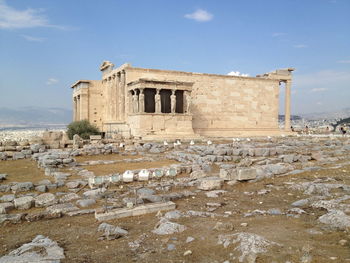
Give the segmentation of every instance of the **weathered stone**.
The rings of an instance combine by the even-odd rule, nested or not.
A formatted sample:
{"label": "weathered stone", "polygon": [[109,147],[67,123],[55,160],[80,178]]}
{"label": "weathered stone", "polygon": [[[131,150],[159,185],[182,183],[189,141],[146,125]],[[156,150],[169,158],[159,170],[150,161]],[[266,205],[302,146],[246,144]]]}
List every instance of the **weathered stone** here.
{"label": "weathered stone", "polygon": [[220,178],[221,178],[225,180],[231,181],[232,180],[237,180],[237,170],[233,168],[234,169],[220,169],[220,176],[219,174]]}
{"label": "weathered stone", "polygon": [[111,220],[111,219],[127,217],[132,216],[137,216],[146,214],[150,213],[154,213],[160,211],[174,210],[176,206],[175,203],[171,202],[167,202],[165,203],[160,203],[141,205],[134,208],[128,209],[130,208],[124,208],[112,210],[109,211],[104,213],[95,213],[95,218],[99,221]]}
{"label": "weathered stone", "polygon": [[11,202],[15,199],[15,195],[14,194],[10,194],[8,195],[4,195],[0,197],[0,201],[3,202]]}
{"label": "weathered stone", "polygon": [[50,206],[46,208],[46,211],[50,213],[62,213],[64,214],[73,211],[78,210],[80,209],[71,203],[64,203],[62,204],[58,204]]}
{"label": "weathered stone", "polygon": [[33,189],[34,187],[33,183],[31,182],[24,182],[20,183],[17,183],[11,187],[11,189],[14,193],[28,191]]}
{"label": "weathered stone", "polygon": [[47,186],[45,185],[38,185],[40,186],[36,186],[35,189],[35,190],[39,192],[43,192],[43,193],[47,191]]}
{"label": "weathered stone", "polygon": [[80,196],[75,193],[70,193],[68,194],[67,194],[61,197],[59,201],[61,202],[59,203],[64,203],[72,201],[80,198]]}
{"label": "weathered stone", "polygon": [[208,177],[197,180],[199,181],[198,189],[207,191],[212,190],[217,190],[221,189],[223,183],[223,179],[216,177]]}
{"label": "weathered stone", "polygon": [[[255,234],[249,233],[241,232],[239,233],[223,235],[219,235],[218,240],[218,244],[222,244],[226,249],[230,244],[234,244],[239,243],[239,245],[234,249],[241,252],[241,256],[238,258],[240,262],[249,262],[253,263],[256,259],[258,254],[267,252],[267,248],[271,246],[280,246],[279,244],[268,240],[261,236]],[[244,259],[247,258],[247,261]]]}
{"label": "weathered stone", "polygon": [[22,197],[14,199],[14,204],[16,209],[24,210],[29,209],[33,206],[34,202],[34,198],[31,196],[24,196],[26,197]]}
{"label": "weathered stone", "polygon": [[173,210],[175,211],[170,211],[166,213],[165,212],[164,218],[171,220],[172,219],[178,219],[183,216],[182,212],[178,210]]}
{"label": "weathered stone", "polygon": [[55,195],[51,193],[43,193],[45,194],[38,195],[38,196],[34,198],[35,203],[35,207],[44,207],[56,204],[58,201]]}
{"label": "weathered stone", "polygon": [[167,235],[182,232],[186,230],[186,227],[183,225],[178,224],[173,222],[167,221],[169,220],[162,218],[158,223],[155,228],[152,232],[158,235]]}
{"label": "weathered stone", "polygon": [[76,201],[76,204],[81,207],[87,207],[92,205],[96,203],[96,200],[94,199],[84,199]]}
{"label": "weathered stone", "polygon": [[98,228],[99,233],[100,232],[104,232],[102,236],[102,239],[112,240],[124,236],[128,234],[128,231],[125,230],[117,226],[115,226],[105,223],[101,223]]}
{"label": "weathered stone", "polygon": [[242,168],[237,170],[237,180],[241,181],[246,180],[251,180],[256,179],[257,175],[257,172],[255,168]]}
{"label": "weathered stone", "polygon": [[318,218],[318,222],[319,220],[321,223],[329,225],[332,229],[346,230],[350,228],[350,216],[346,215],[343,211],[337,210],[333,210]]}
{"label": "weathered stone", "polygon": [[203,178],[207,176],[207,172],[206,174],[203,170],[194,170],[196,171],[192,171],[191,175],[190,173],[190,178],[193,179],[198,179]]}
{"label": "weathered stone", "polygon": [[6,180],[7,176],[7,174],[0,174],[0,182],[4,180]]}
{"label": "weathered stone", "polygon": [[41,235],[38,235],[33,239],[31,243],[27,243],[16,249],[12,251],[7,255],[0,258],[0,263],[19,263],[32,262],[45,263],[43,262],[52,263],[59,263],[61,259],[65,258],[64,254],[64,250],[58,246],[57,242],[53,241],[50,239]]}
{"label": "weathered stone", "polygon": [[0,203],[0,214],[5,214],[12,210],[14,207],[13,203],[11,202],[7,202],[3,203]]}

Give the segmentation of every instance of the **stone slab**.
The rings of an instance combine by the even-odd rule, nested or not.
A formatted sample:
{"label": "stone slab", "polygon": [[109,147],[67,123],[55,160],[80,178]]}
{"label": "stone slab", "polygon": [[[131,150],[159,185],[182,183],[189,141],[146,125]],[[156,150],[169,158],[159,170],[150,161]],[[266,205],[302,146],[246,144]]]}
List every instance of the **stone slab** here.
{"label": "stone slab", "polygon": [[165,211],[172,210],[176,208],[176,204],[174,202],[168,201],[170,202],[160,203],[148,204],[135,207],[136,208],[125,208],[112,210],[104,213],[99,213],[95,212],[95,218],[99,221],[111,220],[113,219],[126,217],[144,215],[144,214],[153,213],[160,211]]}
{"label": "stone slab", "polygon": [[257,175],[257,172],[255,168],[242,168],[244,169],[239,169],[237,172],[237,180],[241,181],[246,180],[251,180],[256,179]]}

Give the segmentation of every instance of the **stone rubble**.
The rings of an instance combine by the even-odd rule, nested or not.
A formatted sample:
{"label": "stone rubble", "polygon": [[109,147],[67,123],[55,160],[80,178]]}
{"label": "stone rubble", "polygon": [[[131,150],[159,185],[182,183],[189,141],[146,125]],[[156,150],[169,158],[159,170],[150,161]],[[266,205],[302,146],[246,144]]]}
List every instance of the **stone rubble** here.
{"label": "stone rubble", "polygon": [[64,252],[63,248],[58,246],[57,242],[53,241],[47,237],[41,235],[37,235],[30,243],[25,244],[18,248],[12,251],[7,255],[0,258],[0,263],[26,263],[30,262],[43,263],[57,263],[61,262],[61,260],[65,258]]}

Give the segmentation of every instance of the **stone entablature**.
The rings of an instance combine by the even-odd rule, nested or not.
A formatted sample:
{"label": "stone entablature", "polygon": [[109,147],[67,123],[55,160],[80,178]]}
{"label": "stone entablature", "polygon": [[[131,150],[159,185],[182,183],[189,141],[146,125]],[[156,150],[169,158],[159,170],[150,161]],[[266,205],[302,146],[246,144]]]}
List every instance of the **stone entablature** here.
{"label": "stone entablature", "polygon": [[191,92],[193,82],[165,81],[163,81],[141,78],[136,81],[131,82],[127,84],[129,98],[131,107],[130,114],[138,114],[142,113],[153,114],[190,114]]}

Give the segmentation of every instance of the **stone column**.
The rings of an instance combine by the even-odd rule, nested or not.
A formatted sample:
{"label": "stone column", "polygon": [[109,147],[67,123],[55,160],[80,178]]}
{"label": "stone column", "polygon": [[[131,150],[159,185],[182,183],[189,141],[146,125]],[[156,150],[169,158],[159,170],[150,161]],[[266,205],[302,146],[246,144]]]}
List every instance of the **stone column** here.
{"label": "stone column", "polygon": [[112,112],[111,116],[113,120],[116,120],[117,116],[117,91],[116,76],[114,73],[112,76],[111,87],[112,85],[112,92],[111,97],[112,95],[111,114]]}
{"label": "stone column", "polygon": [[73,97],[73,121],[76,121],[77,115],[77,101],[76,97]]}
{"label": "stone column", "polygon": [[80,95],[78,95],[77,98],[77,109],[76,113],[77,119],[75,120],[80,121]]}
{"label": "stone column", "polygon": [[290,131],[290,126],[291,128],[290,121],[290,117],[291,99],[291,80],[287,80],[285,86],[285,129],[286,131]]}
{"label": "stone column", "polygon": [[171,102],[171,113],[175,113],[176,111],[176,98],[175,91],[177,90],[173,89],[172,91],[172,95],[170,96]]}
{"label": "stone column", "polygon": [[156,89],[155,100],[155,113],[161,113],[161,100],[159,92],[160,92],[160,89]]}
{"label": "stone column", "polygon": [[188,114],[190,113],[191,101],[191,95],[190,91],[184,91],[185,102],[184,104],[185,108],[183,112]]}
{"label": "stone column", "polygon": [[139,111],[140,113],[144,113],[145,111],[145,102],[144,93],[144,89],[142,88],[140,88],[139,101]]}
{"label": "stone column", "polygon": [[121,100],[121,93],[120,72],[118,72],[116,76],[115,83],[116,81],[116,117],[117,115],[116,119],[119,121],[121,118],[121,106],[120,108]]}
{"label": "stone column", "polygon": [[128,111],[129,115],[131,113],[133,113],[133,93],[132,93],[133,91],[131,90],[129,91],[128,92],[128,97],[127,95],[128,99]]}
{"label": "stone column", "polygon": [[125,99],[125,94],[126,90],[125,89],[126,75],[124,70],[122,71],[121,72],[121,83],[120,87],[121,91],[120,98],[121,104],[120,102],[121,114],[121,120],[124,121],[125,119],[125,104],[126,106]]}

